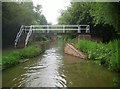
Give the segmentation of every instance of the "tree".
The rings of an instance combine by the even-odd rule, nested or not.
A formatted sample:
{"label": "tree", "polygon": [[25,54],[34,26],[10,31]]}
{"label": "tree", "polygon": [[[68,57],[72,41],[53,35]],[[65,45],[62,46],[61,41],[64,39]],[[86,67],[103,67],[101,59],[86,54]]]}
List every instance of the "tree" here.
{"label": "tree", "polygon": [[46,19],[44,15],[40,15],[40,25],[47,25],[48,24]]}
{"label": "tree", "polygon": [[45,16],[40,14],[41,8],[39,7],[40,5],[37,6],[37,12],[33,9],[35,9],[35,5],[34,7],[32,2],[25,2],[21,3],[15,2],[3,2],[2,5],[2,27],[3,29],[2,34],[3,34],[2,36],[3,40],[2,38],[3,47],[10,46],[10,45],[14,45],[14,41],[17,33],[19,30],[21,26],[21,25],[25,25],[40,24],[40,22],[44,24],[48,23],[47,22],[46,18],[44,17]]}
{"label": "tree", "polygon": [[41,13],[42,9],[41,11],[42,7],[41,5],[37,5],[35,8],[35,11],[40,14],[41,14]]}
{"label": "tree", "polygon": [[66,24],[64,23],[69,24],[91,24],[92,20],[92,19],[89,12],[90,8],[91,7],[87,4],[89,3],[83,3],[73,2],[75,3],[71,3],[71,7],[70,5],[67,10],[63,10],[61,11],[61,15],[58,19],[58,21],[61,25],[61,23]]}
{"label": "tree", "polygon": [[118,22],[120,21],[120,15],[119,17],[120,12],[119,8],[120,10],[120,2],[113,2],[115,3],[111,2],[113,3],[109,2],[104,2],[100,3],[96,2],[98,3],[92,3],[91,5],[91,9],[90,12],[92,17],[93,15],[93,23],[94,21],[95,25],[100,24],[105,24],[103,25],[107,24],[112,25],[115,29],[115,31],[120,32],[119,29],[120,31],[120,26]]}
{"label": "tree", "polygon": [[120,24],[118,23],[120,20],[120,15],[119,17],[120,11],[120,2],[113,3],[107,2],[100,3],[98,2],[74,2],[69,6],[68,6],[67,10],[61,10],[61,14],[59,18],[58,19],[59,24],[88,24],[90,25],[92,30],[91,29],[91,34],[96,36],[98,37],[102,37],[102,38],[107,40],[104,41],[108,41],[112,39],[117,37],[117,33],[120,33]]}

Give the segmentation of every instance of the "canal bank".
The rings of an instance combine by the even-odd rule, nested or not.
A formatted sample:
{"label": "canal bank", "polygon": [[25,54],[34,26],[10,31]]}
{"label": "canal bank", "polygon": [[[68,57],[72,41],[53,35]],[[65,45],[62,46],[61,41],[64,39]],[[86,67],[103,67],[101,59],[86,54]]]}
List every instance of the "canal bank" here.
{"label": "canal bank", "polygon": [[60,42],[55,42],[51,43],[44,53],[40,54],[38,57],[31,59],[33,60],[27,60],[29,61],[10,68],[4,71],[3,72],[3,87],[111,87],[116,86],[114,82],[117,78],[118,80],[118,74],[114,72],[110,71],[103,67],[99,65],[92,61],[89,61],[85,60],[75,57],[65,54],[64,53],[64,44],[61,40]]}
{"label": "canal bank", "polygon": [[23,63],[27,61],[31,58],[35,57],[39,55],[43,52],[44,52],[47,46],[48,43],[49,45],[50,41],[42,41],[40,42],[35,42],[34,44],[30,44],[28,47],[19,49],[16,48],[16,49],[13,50],[15,51],[11,50],[13,51],[8,50],[8,52],[3,54],[2,57],[2,70],[8,69],[10,67],[18,65],[19,63]]}

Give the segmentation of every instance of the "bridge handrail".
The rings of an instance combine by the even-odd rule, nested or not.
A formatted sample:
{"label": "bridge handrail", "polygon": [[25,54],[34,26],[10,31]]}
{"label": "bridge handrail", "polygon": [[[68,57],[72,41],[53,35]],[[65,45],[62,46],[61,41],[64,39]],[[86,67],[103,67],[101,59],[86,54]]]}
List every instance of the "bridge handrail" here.
{"label": "bridge handrail", "polygon": [[20,37],[23,31],[23,29],[24,25],[22,25],[18,33],[17,34],[15,41],[15,44],[14,44],[16,48],[18,40]]}
{"label": "bridge handrail", "polygon": [[34,27],[48,27],[46,26],[53,27],[64,27],[62,26],[68,27],[72,27],[85,26],[89,26],[87,25],[31,25]]}
{"label": "bridge handrail", "polygon": [[32,32],[32,28],[33,26],[31,24],[29,32],[28,31],[27,36],[25,42],[25,48],[27,46],[30,35],[31,37]]}
{"label": "bridge handrail", "polygon": [[22,25],[18,33],[17,34],[15,41],[15,48],[17,46],[18,40],[20,37],[24,29],[25,33],[27,31],[28,32],[27,35],[25,42],[25,48],[27,46],[28,42],[29,39],[32,33],[32,31],[45,30],[46,33],[46,30],[48,34],[49,32],[49,30],[63,30],[62,34],[63,33],[66,33],[65,29],[66,30],[77,30],[79,34],[80,33],[81,33],[82,30],[85,30],[86,33],[90,33],[90,25],[32,25],[28,26]]}
{"label": "bridge handrail", "polygon": [[[86,30],[87,34],[89,31],[87,31],[91,28],[90,27],[89,25],[32,25],[34,29],[32,30],[50,30],[48,29],[53,30],[57,30],[55,29],[59,30]],[[23,26],[26,28],[23,30],[29,31],[30,26]],[[81,28],[82,26],[86,26],[86,28]],[[73,28],[76,27],[78,28]],[[68,26],[69,28],[67,28]],[[77,31],[79,32],[81,31]],[[41,27],[41,28],[40,29],[40,27]],[[45,27],[45,28],[44,29],[44,27]],[[58,27],[60,28],[57,28]],[[70,27],[71,27],[72,28],[70,28]]]}

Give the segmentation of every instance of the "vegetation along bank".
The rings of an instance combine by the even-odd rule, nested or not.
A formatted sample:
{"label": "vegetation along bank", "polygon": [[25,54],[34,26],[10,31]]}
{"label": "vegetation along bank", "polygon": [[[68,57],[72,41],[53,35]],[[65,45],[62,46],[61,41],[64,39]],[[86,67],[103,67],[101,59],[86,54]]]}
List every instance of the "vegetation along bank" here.
{"label": "vegetation along bank", "polygon": [[96,60],[94,61],[100,64],[100,65],[104,65],[104,66],[108,67],[108,69],[118,72],[120,72],[120,64],[119,53],[118,53],[120,50],[119,46],[118,48],[118,43],[120,43],[120,40],[116,40],[110,41],[110,42],[106,44],[100,43],[95,42],[86,40],[81,40],[76,43],[75,44],[76,48],[82,51],[87,54],[88,59],[92,60]]}
{"label": "vegetation along bank", "polygon": [[42,46],[37,44],[31,44],[31,45],[23,49],[22,49],[15,51],[10,52],[3,55],[2,58],[2,70],[6,69],[12,66],[14,66],[21,62],[24,62],[30,58],[37,56],[43,52],[44,50]]}

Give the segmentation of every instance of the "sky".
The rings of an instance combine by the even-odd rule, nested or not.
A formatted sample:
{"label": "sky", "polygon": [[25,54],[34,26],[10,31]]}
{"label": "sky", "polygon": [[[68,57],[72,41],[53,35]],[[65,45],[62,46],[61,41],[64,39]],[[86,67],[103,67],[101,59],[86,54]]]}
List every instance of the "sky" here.
{"label": "sky", "polygon": [[50,21],[52,24],[57,24],[57,19],[60,15],[60,10],[68,8],[66,7],[69,6],[70,2],[70,0],[32,0],[34,5],[36,6],[37,4],[42,5],[42,15],[43,13],[46,18],[49,24]]}

